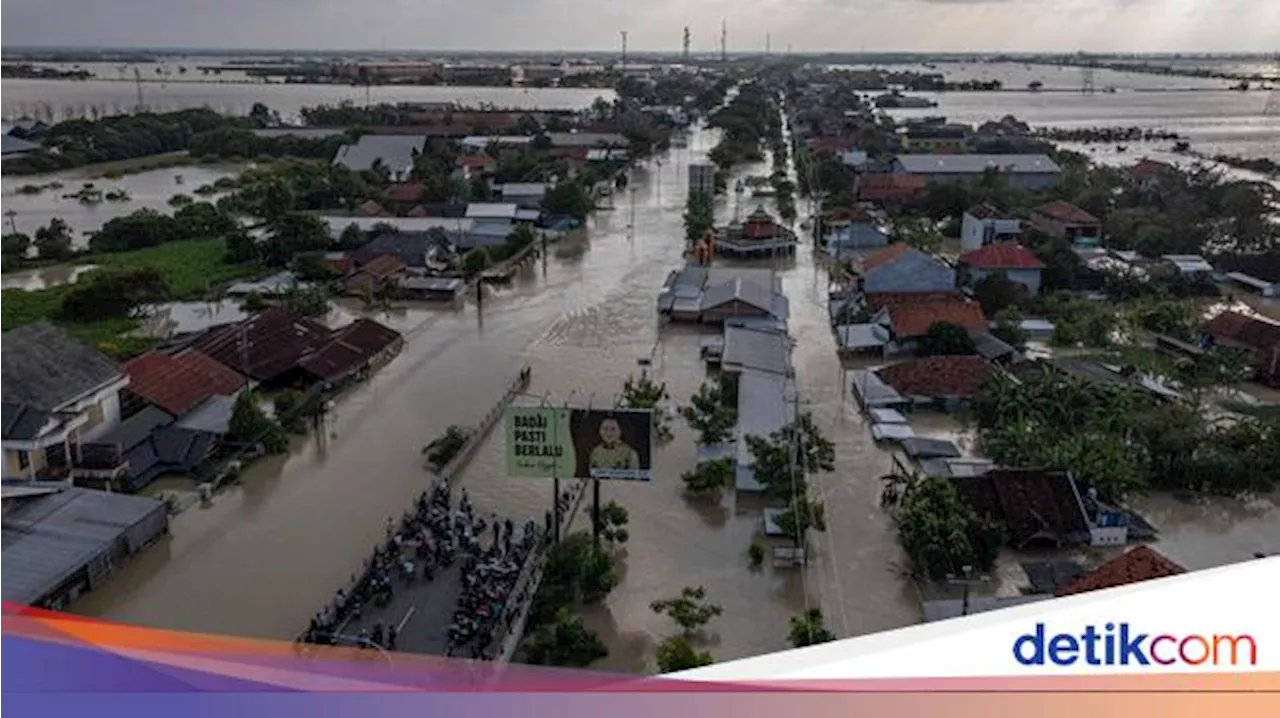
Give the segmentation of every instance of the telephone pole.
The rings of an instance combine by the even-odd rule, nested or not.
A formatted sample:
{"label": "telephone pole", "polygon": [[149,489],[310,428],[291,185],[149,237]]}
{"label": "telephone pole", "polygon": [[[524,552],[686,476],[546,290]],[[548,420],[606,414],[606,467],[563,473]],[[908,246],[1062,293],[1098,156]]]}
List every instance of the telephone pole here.
{"label": "telephone pole", "polygon": [[625,74],[627,62],[627,39],[628,33],[624,30],[620,32],[621,38],[621,70],[623,74]]}
{"label": "telephone pole", "polygon": [[722,63],[727,63],[727,21],[722,20],[722,29],[720,41],[720,58]]}
{"label": "telephone pole", "polygon": [[685,26],[683,32],[683,62],[688,63],[690,56],[690,31],[688,26]]}

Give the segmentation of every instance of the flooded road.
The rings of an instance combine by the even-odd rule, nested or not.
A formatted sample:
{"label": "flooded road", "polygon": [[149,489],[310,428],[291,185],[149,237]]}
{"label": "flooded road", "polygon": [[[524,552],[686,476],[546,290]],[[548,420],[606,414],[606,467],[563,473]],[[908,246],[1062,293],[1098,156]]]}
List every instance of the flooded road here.
{"label": "flooded road", "polygon": [[[254,463],[238,486],[218,495],[212,508],[190,508],[173,519],[171,536],[71,608],[79,613],[138,624],[262,637],[292,638],[354,573],[382,535],[386,517],[400,514],[431,480],[421,467],[420,448],[451,424],[474,424],[486,413],[523,365],[533,368],[531,393],[580,404],[611,405],[641,357],[652,357],[652,373],[666,383],[674,405],[686,402],[707,375],[698,357],[698,329],[657,325],[656,294],[667,273],[683,261],[682,213],[689,165],[713,146],[714,134],[696,132],[689,146],[637,169],[614,210],[600,210],[590,221],[586,250],[557,248],[546,261],[526,266],[511,287],[459,308],[409,308],[375,316],[407,334],[403,354],[339,403],[322,438],[296,441],[291,454]],[[813,534],[813,561],[804,569],[748,569],[747,547],[762,531],[761,503],[749,497],[696,500],[684,498],[679,476],[694,465],[694,436],[681,419],[673,422],[674,439],[657,450],[652,483],[604,482],[602,500],[616,500],[630,511],[630,540],[622,552],[619,586],[585,617],[611,649],[601,668],[628,671],[652,670],[652,646],[674,630],[669,620],[650,611],[649,602],[677,595],[683,587],[701,585],[725,611],[709,625],[710,649],[718,662],[786,648],[787,619],[810,606],[822,607],[829,628],[842,638],[917,623],[921,616],[918,591],[899,571],[904,559],[887,516],[879,506],[880,477],[892,467],[890,455],[875,446],[850,394],[826,318],[826,273],[814,265],[810,244],[802,244],[795,258],[778,265],[791,306],[791,327],[803,404],[836,446],[837,469],[812,480],[813,492],[826,503],[828,531]],[[549,480],[506,478],[501,433],[491,436],[459,478],[480,515],[490,512],[541,520],[553,494]],[[724,221],[732,212],[731,199],[721,201],[716,215]],[[628,230],[631,196],[636,204],[634,238]],[[1255,530],[1278,525],[1273,510]],[[586,512],[579,513],[576,528],[587,528]],[[939,419],[938,431],[955,431]]]}

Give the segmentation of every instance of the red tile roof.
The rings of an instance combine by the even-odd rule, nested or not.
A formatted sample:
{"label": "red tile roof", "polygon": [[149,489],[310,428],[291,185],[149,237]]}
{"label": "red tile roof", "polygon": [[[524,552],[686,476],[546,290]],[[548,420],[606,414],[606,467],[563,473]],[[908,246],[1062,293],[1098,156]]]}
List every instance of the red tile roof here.
{"label": "red tile roof", "polygon": [[914,190],[923,190],[927,184],[925,179],[919,175],[908,173],[881,173],[864,175],[859,181],[859,191],[869,189]]}
{"label": "red tile roof", "polygon": [[1016,242],[996,242],[966,253],[959,257],[960,262],[975,268],[986,269],[1041,269],[1045,266],[1032,252]]}
{"label": "red tile roof", "polygon": [[769,239],[777,237],[783,237],[791,233],[788,229],[776,223],[772,216],[761,208],[748,216],[743,226],[743,236],[748,239]]}
{"label": "red tile roof", "polygon": [[128,391],[171,414],[180,417],[212,396],[235,394],[247,384],[246,378],[197,350],[187,349],[171,355],[155,350],[149,351],[125,363],[123,368],[130,380]]}
{"label": "red tile roof", "polygon": [[917,303],[925,303],[949,300],[960,296],[954,292],[929,292],[915,293],[893,292],[864,293],[863,300],[869,312],[874,313],[887,306]]}
{"label": "red tile roof", "polygon": [[976,394],[992,370],[990,364],[980,356],[932,356],[899,362],[878,371],[878,376],[887,384],[902,394],[932,397],[970,397]]}
{"label": "red tile roof", "polygon": [[1143,179],[1161,176],[1176,171],[1174,167],[1168,164],[1161,162],[1144,158],[1129,169],[1130,174],[1137,179]]}
{"label": "red tile roof", "polygon": [[384,197],[387,201],[401,203],[413,203],[419,201],[422,195],[424,187],[424,183],[420,181],[411,181],[391,184],[384,193]]}
{"label": "red tile roof", "polygon": [[1205,330],[1215,338],[1226,339],[1260,350],[1269,350],[1280,346],[1280,325],[1233,311],[1228,311],[1217,315],[1207,323]]}
{"label": "red tile roof", "polygon": [[951,323],[972,331],[984,331],[988,329],[987,322],[978,304],[957,298],[952,298],[938,301],[903,304],[889,307],[890,327],[896,338],[922,337],[934,323],[941,322]]}
{"label": "red tile roof", "polygon": [[298,364],[300,368],[317,377],[332,382],[340,381],[366,366],[376,355],[402,341],[400,333],[366,317],[333,331],[330,340],[323,347],[303,358]]}
{"label": "red tile roof", "polygon": [[1139,546],[1105,563],[1094,570],[1081,576],[1057,592],[1057,597],[1121,586],[1148,580],[1178,575],[1187,572],[1184,568],[1147,546]]}
{"label": "red tile roof", "polygon": [[866,273],[891,262],[908,253],[919,251],[906,244],[900,242],[891,244],[863,258],[860,262],[862,273]]}
{"label": "red tile roof", "polygon": [[497,165],[497,159],[485,154],[465,154],[458,157],[457,164],[460,167],[465,167],[471,170],[477,170],[481,171],[489,169]]}
{"label": "red tile roof", "polygon": [[1100,220],[1074,204],[1059,200],[1042,205],[1034,209],[1034,212],[1061,222],[1079,224],[1101,224]]}

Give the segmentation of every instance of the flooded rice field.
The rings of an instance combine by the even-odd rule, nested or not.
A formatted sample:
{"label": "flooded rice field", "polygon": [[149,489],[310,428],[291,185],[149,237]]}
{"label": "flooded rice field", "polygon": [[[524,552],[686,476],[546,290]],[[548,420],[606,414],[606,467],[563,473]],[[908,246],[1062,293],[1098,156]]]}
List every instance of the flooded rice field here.
{"label": "flooded rice field", "polygon": [[[218,195],[201,197],[194,194],[195,189],[223,178],[237,176],[242,167],[227,165],[205,166],[192,165],[146,171],[111,179],[94,176],[96,171],[89,167],[48,174],[24,176],[5,175],[0,182],[3,198],[5,232],[15,231],[34,236],[36,231],[55,218],[62,218],[70,227],[76,248],[86,248],[89,233],[96,231],[108,220],[148,208],[168,215],[174,211],[167,201],[176,194],[184,194],[201,201],[214,201]],[[88,182],[101,192],[124,191],[130,198],[126,201],[106,201],[90,204],[66,195],[78,192]],[[46,185],[55,182],[60,183],[62,188],[47,188],[37,194],[21,193],[18,188],[28,185]]]}
{"label": "flooded rice field", "polygon": [[[635,230],[628,233],[629,198],[619,197],[619,209],[596,212],[581,246],[525,267],[511,286],[447,310],[414,308],[374,315],[407,334],[403,354],[339,403],[320,435],[297,441],[289,454],[260,461],[208,508],[192,507],[173,518],[172,535],[71,608],[83,614],[144,625],[290,639],[356,570],[382,535],[387,516],[399,516],[432,479],[421,465],[421,448],[451,424],[474,424],[486,413],[523,365],[533,369],[530,393],[580,404],[611,405],[641,357],[652,358],[651,373],[666,383],[674,405],[685,402],[707,375],[698,357],[698,329],[658,326],[655,297],[666,274],[683,260],[682,214],[689,162],[711,149],[715,136],[698,132],[689,147],[634,171]],[[620,585],[586,617],[611,649],[601,668],[626,671],[652,670],[651,647],[672,628],[648,604],[700,584],[725,612],[708,626],[715,658],[725,660],[786,648],[787,619],[809,606],[821,606],[831,630],[844,637],[913,624],[921,619],[918,591],[901,573],[904,557],[879,502],[880,477],[891,469],[891,455],[874,444],[851,396],[826,318],[826,274],[814,265],[810,245],[803,245],[795,259],[779,265],[790,308],[802,403],[837,446],[837,471],[813,479],[814,491],[827,505],[828,531],[814,535],[813,559],[808,569],[748,569],[747,547],[761,532],[761,505],[749,496],[697,501],[684,497],[679,476],[694,465],[693,433],[679,420],[673,421],[674,438],[657,451],[653,482],[604,482],[601,500],[616,500],[630,511],[630,540],[623,549]],[[468,490],[477,513],[541,520],[553,494],[550,481],[506,477],[501,434],[491,436],[456,482]],[[1236,538],[1187,534],[1189,543],[1217,556],[1234,556]],[[1280,515],[1274,506],[1251,518],[1246,533],[1276,533]],[[919,420],[929,434],[956,435],[961,428],[940,415]],[[1151,519],[1175,537],[1180,521],[1194,523],[1196,516],[1172,513]],[[574,528],[586,528],[583,512]],[[733,210],[721,204],[721,219]]]}

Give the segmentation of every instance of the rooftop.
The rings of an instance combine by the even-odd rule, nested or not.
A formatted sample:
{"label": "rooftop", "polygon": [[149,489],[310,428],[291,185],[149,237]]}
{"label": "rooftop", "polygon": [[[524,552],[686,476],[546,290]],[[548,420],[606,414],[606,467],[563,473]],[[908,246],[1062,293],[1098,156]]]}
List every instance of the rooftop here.
{"label": "rooftop", "polygon": [[959,155],[939,154],[907,154],[896,157],[898,162],[906,172],[918,174],[980,174],[990,169],[996,169],[1002,172],[1014,174],[1022,174],[1061,173],[1061,169],[1051,158],[1042,154],[1010,155],[996,154],[963,154]]}
{"label": "rooftop", "polygon": [[980,356],[932,356],[923,358],[909,359],[881,369],[876,372],[884,382],[903,395],[936,398],[968,398],[974,396],[991,373],[991,365]]}
{"label": "rooftop", "polygon": [[955,292],[923,292],[919,293],[899,292],[876,292],[863,294],[863,300],[870,312],[875,313],[887,306],[936,302],[941,301],[947,301],[960,298],[959,294]]}
{"label": "rooftop", "polygon": [[1280,347],[1280,324],[1232,311],[1228,311],[1219,314],[1209,321],[1204,329],[1214,337],[1225,338],[1258,349],[1268,349]]}
{"label": "rooftop", "polygon": [[1056,546],[1068,543],[1087,543],[1090,539],[1090,526],[1074,480],[1067,472],[1017,469],[993,469],[985,474],[951,479],[960,496],[979,514],[1003,522],[1007,528],[1011,545],[1021,548],[1028,545],[1049,543]]}
{"label": "rooftop", "polygon": [[1059,200],[1035,207],[1034,212],[1064,223],[1094,225],[1101,224],[1100,220],[1081,208],[1071,203]]}
{"label": "rooftop", "polygon": [[933,324],[941,322],[954,324],[970,331],[979,332],[988,332],[988,325],[980,307],[977,303],[955,297],[937,301],[894,305],[889,307],[890,326],[896,337],[901,338],[919,337],[925,335]]}
{"label": "rooftop", "polygon": [[212,396],[235,394],[247,384],[245,377],[195,349],[184,349],[172,355],[153,349],[123,365],[130,380],[128,391],[175,416],[182,416]]}
{"label": "rooftop", "polygon": [[164,503],[152,498],[64,486],[54,493],[24,498],[6,498],[3,526],[3,601],[28,605],[39,602],[75,573],[90,565],[105,560],[117,543],[127,541],[132,552],[142,547],[137,542],[150,540],[152,531],[143,531],[140,537],[135,527],[154,524],[161,530],[167,521],[167,510]]}
{"label": "rooftop", "polygon": [[338,151],[333,161],[356,171],[372,169],[377,161],[391,171],[405,171],[413,166],[415,156],[423,151],[426,145],[426,137],[417,135],[364,135],[354,144],[344,145]]}
{"label": "rooftop", "polygon": [[1033,253],[1018,242],[1009,241],[992,243],[961,255],[958,261],[969,266],[981,269],[1041,269],[1045,266]]}
{"label": "rooftop", "polygon": [[967,212],[970,216],[980,220],[1009,218],[1008,215],[989,203],[984,202],[970,208]]}
{"label": "rooftop", "polygon": [[279,307],[273,307],[238,322],[212,327],[196,339],[191,346],[230,368],[256,380],[265,381],[276,377],[295,367],[300,359],[326,345],[331,334],[325,326],[311,319]]}
{"label": "rooftop", "polygon": [[36,322],[5,333],[2,357],[3,399],[6,403],[25,404],[43,411],[53,411],[121,377],[122,371],[113,361],[98,351],[71,338],[65,331],[46,322]]}
{"label": "rooftop", "polygon": [[341,380],[365,365],[374,357],[401,339],[401,335],[396,331],[371,319],[360,318],[350,324],[335,330],[324,346],[300,360],[298,365],[311,374],[332,382]]}
{"label": "rooftop", "polygon": [[1139,546],[1114,558],[1080,577],[1057,592],[1056,596],[1064,596],[1121,586],[1144,581],[1178,575],[1187,572],[1184,568],[1156,551],[1146,546]]}
{"label": "rooftop", "polygon": [[902,242],[896,242],[889,245],[863,258],[860,263],[861,269],[864,274],[884,265],[888,264],[909,253],[923,253],[907,244]]}
{"label": "rooftop", "polygon": [[722,356],[722,365],[739,370],[754,370],[768,373],[785,375],[790,373],[790,355],[791,349],[789,337],[783,332],[733,326],[728,326],[725,330],[724,350]]}

